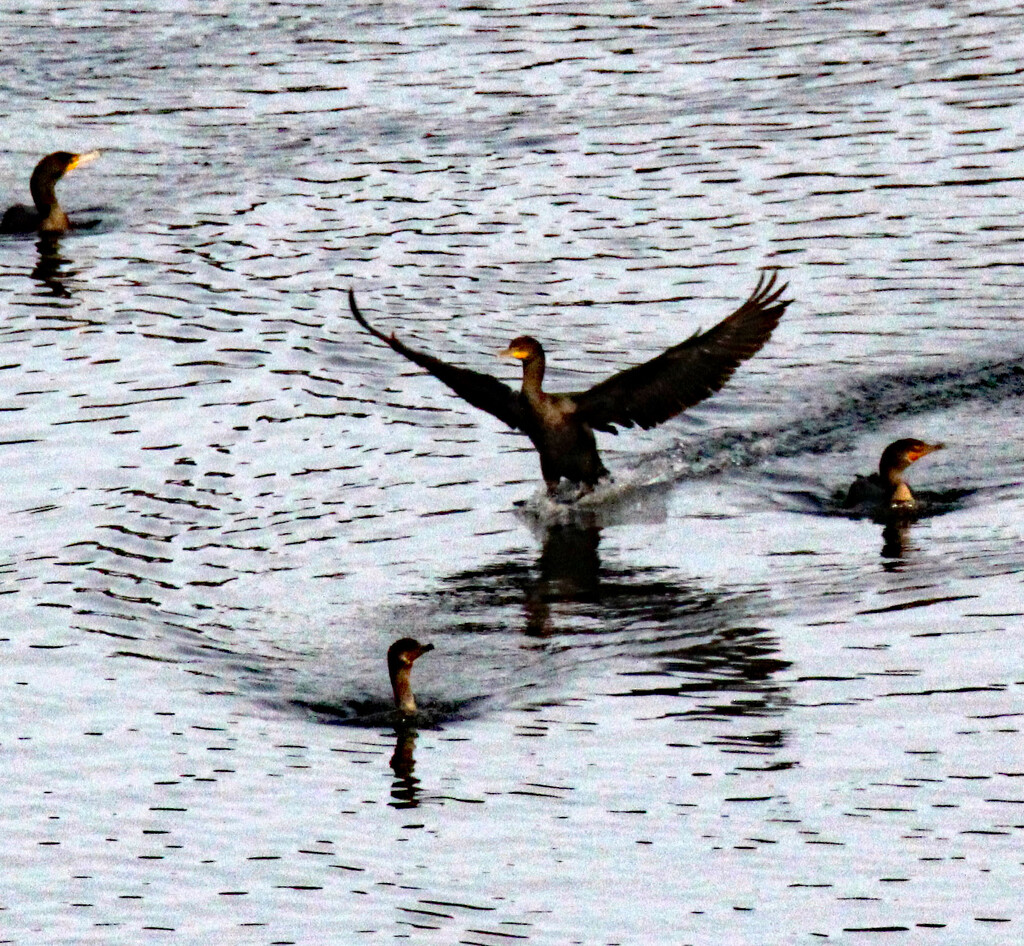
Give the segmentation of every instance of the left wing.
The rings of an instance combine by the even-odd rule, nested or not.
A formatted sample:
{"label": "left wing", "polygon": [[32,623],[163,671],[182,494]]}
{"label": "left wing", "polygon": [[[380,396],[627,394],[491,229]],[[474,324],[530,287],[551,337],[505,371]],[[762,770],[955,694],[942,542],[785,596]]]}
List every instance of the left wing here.
{"label": "left wing", "polygon": [[620,372],[584,392],[570,395],[577,405],[576,417],[598,430],[616,433],[616,426],[652,428],[705,399],[720,389],[741,363],[755,354],[767,341],[790,301],[779,299],[787,288],[785,284],[776,287],[777,271],[768,276],[762,275],[750,297],[732,314],[703,334],[698,333],[647,362]]}

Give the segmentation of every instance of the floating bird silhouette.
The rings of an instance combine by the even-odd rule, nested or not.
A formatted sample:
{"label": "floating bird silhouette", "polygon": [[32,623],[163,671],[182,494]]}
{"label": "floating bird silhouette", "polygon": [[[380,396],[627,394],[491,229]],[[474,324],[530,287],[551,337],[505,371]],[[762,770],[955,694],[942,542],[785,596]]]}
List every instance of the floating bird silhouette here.
{"label": "floating bird silhouette", "polygon": [[34,207],[18,204],[7,209],[0,221],[0,233],[23,233],[38,232],[42,234],[60,234],[70,229],[72,224],[57,200],[55,189],[57,182],[67,173],[90,162],[99,156],[99,151],[78,154],[60,151],[48,155],[39,161],[30,178],[30,192],[34,202]]}
{"label": "floating bird silhouette", "polygon": [[494,416],[510,427],[527,434],[539,454],[542,474],[550,494],[556,494],[563,478],[577,488],[579,496],[589,491],[608,473],[598,453],[594,430],[616,434],[619,427],[653,428],[717,392],[740,364],[758,352],[771,336],[790,300],[781,299],[787,285],[778,285],[776,272],[762,275],[750,296],[736,311],[704,333],[699,332],[646,362],[619,372],[583,392],[557,394],[544,391],[545,352],[539,341],[529,336],[516,337],[500,355],[522,361],[523,379],[520,392],[488,374],[453,365],[409,346],[372,326],[359,311],[353,290],[348,290],[351,312],[362,327],[410,361],[428,371],[468,403]]}
{"label": "floating bird silhouette", "polygon": [[396,709],[404,717],[416,716],[417,708],[411,686],[411,671],[413,663],[423,654],[435,649],[433,644],[421,644],[413,638],[407,637],[395,641],[390,647],[387,656],[388,669],[393,691]]}
{"label": "floating bird silhouette", "polygon": [[849,489],[844,504],[845,508],[871,507],[877,511],[904,511],[913,509],[918,504],[902,474],[912,464],[925,455],[944,448],[945,444],[941,443],[930,444],[914,438],[904,438],[889,444],[880,457],[878,472],[865,476],[858,476]]}

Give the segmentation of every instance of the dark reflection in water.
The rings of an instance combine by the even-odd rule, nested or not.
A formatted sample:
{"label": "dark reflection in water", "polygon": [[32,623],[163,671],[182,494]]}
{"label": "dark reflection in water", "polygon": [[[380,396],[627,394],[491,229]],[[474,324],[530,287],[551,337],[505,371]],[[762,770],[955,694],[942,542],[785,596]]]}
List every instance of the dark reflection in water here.
{"label": "dark reflection in water", "polygon": [[417,731],[413,726],[397,726],[395,731],[396,739],[394,751],[390,760],[390,766],[395,776],[391,791],[392,801],[391,806],[397,808],[414,808],[419,806],[420,780],[414,775],[415,763],[414,753],[417,736]]}
{"label": "dark reflection in water", "polygon": [[74,271],[66,270],[71,261],[62,254],[60,237],[56,235],[41,236],[37,244],[38,259],[30,275],[47,290],[47,294],[57,298],[69,299],[72,295],[66,284],[67,279],[75,275]]}
{"label": "dark reflection in water", "polygon": [[435,642],[428,686],[424,690],[413,680],[419,711],[411,723],[399,717],[382,695],[368,698],[345,691],[319,696],[329,686],[351,687],[351,681],[310,680],[313,692],[287,701],[323,724],[396,731],[398,738],[391,764],[407,801],[413,788],[413,752],[416,730],[444,728],[502,707],[523,709],[560,704],[570,677],[629,678],[631,687],[612,696],[677,697],[696,702],[684,710],[659,713],[665,716],[758,717],[780,713],[788,703],[785,692],[773,679],[790,665],[777,657],[777,640],[766,630],[753,625],[750,614],[760,601],[754,593],[714,593],[679,577],[672,568],[624,566],[601,561],[602,527],[589,515],[583,521],[554,523],[542,531],[541,547],[533,562],[503,560],[448,576],[433,590],[412,595],[413,603],[388,617],[388,623],[415,627],[418,638]]}
{"label": "dark reflection in water", "polygon": [[912,547],[909,544],[911,524],[909,520],[899,520],[887,523],[882,530],[882,541],[881,558],[901,560]]}
{"label": "dark reflection in water", "polygon": [[533,636],[547,636],[558,630],[551,614],[551,604],[564,601],[596,603],[601,600],[600,559],[598,552],[601,530],[595,526],[560,525],[553,526],[548,532],[535,567],[529,574],[521,576],[520,588],[523,596],[524,633]]}
{"label": "dark reflection in water", "polygon": [[913,521],[912,519],[894,519],[882,526],[882,557],[886,559],[902,560],[908,552],[914,551],[918,546],[910,545],[910,527]]}
{"label": "dark reflection in water", "polygon": [[596,658],[616,661],[617,676],[667,678],[665,683],[648,687],[633,687],[621,696],[691,696],[696,693],[737,693],[732,702],[702,705],[681,715],[758,716],[780,712],[786,704],[785,694],[772,680],[790,665],[776,656],[778,644],[769,631],[748,625],[756,599],[754,595],[713,593],[681,579],[669,567],[627,567],[603,564],[599,552],[602,528],[592,523],[555,523],[544,532],[542,546],[534,564],[500,563],[450,576],[434,594],[438,608],[450,617],[450,629],[472,634],[489,631],[496,615],[521,612],[519,630],[575,669]]}
{"label": "dark reflection in water", "polygon": [[475,633],[496,609],[518,609],[521,616],[520,631],[528,636],[541,638],[585,634],[592,638],[591,646],[602,646],[602,637],[642,624],[674,623],[683,616],[713,616],[716,597],[679,581],[671,568],[607,566],[602,563],[599,551],[602,528],[593,524],[559,523],[546,529],[535,564],[501,561],[481,568],[460,572],[442,580],[440,589],[420,597],[430,597],[441,611],[451,614],[454,630]]}

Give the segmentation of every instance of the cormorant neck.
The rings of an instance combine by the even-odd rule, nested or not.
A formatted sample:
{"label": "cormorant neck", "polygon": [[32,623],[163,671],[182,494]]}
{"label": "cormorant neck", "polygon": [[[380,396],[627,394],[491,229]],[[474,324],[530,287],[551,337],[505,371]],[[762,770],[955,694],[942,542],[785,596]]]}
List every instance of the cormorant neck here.
{"label": "cormorant neck", "polygon": [[42,218],[38,229],[43,232],[50,231],[63,231],[68,229],[70,225],[68,217],[59,204],[55,192],[56,181],[47,176],[39,176],[33,174],[30,184],[30,190],[36,207]]}
{"label": "cormorant neck", "polygon": [[528,396],[542,394],[542,385],[545,369],[545,355],[540,352],[523,361],[523,381],[522,389]]}
{"label": "cormorant neck", "polygon": [[895,490],[901,485],[905,485],[902,478],[902,474],[904,467],[895,465],[891,466],[887,465],[880,468],[879,473],[882,480],[891,488]]}
{"label": "cormorant neck", "polygon": [[413,715],[418,711],[413,695],[410,681],[411,671],[411,664],[403,664],[393,673],[392,684],[396,706],[403,715]]}
{"label": "cormorant neck", "polygon": [[39,175],[34,173],[30,181],[30,191],[36,207],[44,216],[51,213],[53,208],[60,208],[55,193],[56,181],[47,175]]}
{"label": "cormorant neck", "polygon": [[879,474],[882,481],[887,486],[890,503],[914,503],[914,498],[909,487],[902,477],[902,473],[909,464],[900,462],[880,466]]}

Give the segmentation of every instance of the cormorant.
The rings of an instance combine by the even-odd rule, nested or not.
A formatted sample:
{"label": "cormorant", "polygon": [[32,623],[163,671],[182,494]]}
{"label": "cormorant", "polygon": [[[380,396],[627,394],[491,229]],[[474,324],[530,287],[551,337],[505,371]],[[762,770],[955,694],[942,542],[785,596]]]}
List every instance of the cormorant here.
{"label": "cormorant", "polygon": [[434,644],[421,644],[413,638],[405,637],[394,642],[388,650],[387,659],[389,674],[391,680],[396,708],[404,716],[412,716],[416,714],[417,708],[413,695],[410,680],[412,665],[421,655],[434,649]]}
{"label": "cormorant", "polygon": [[945,444],[941,443],[930,444],[914,438],[904,438],[889,444],[881,455],[878,472],[866,477],[858,476],[850,487],[844,505],[846,509],[870,504],[882,511],[891,510],[896,511],[914,509],[916,501],[909,487],[902,477],[902,473],[913,463],[927,454],[944,448]]}
{"label": "cormorant", "polygon": [[348,290],[351,312],[362,327],[409,360],[428,371],[471,405],[490,413],[510,427],[526,433],[539,453],[542,473],[549,492],[555,494],[562,478],[579,487],[581,494],[589,491],[608,473],[598,454],[594,430],[617,433],[617,427],[653,428],[718,391],[741,363],[752,356],[766,343],[790,301],[781,299],[787,285],[777,286],[777,272],[762,275],[751,295],[736,311],[703,334],[699,332],[648,361],[615,374],[581,393],[549,394],[542,389],[546,355],[539,341],[529,336],[516,337],[501,355],[519,360],[523,366],[522,389],[517,392],[495,377],[447,363],[410,347],[370,325],[357,307],[353,290]]}
{"label": "cormorant", "polygon": [[23,233],[38,232],[42,234],[58,234],[66,232],[72,225],[57,199],[55,189],[57,182],[67,173],[99,157],[99,151],[77,154],[62,151],[47,155],[36,166],[30,180],[30,189],[35,207],[18,204],[8,208],[0,221],[0,233]]}

